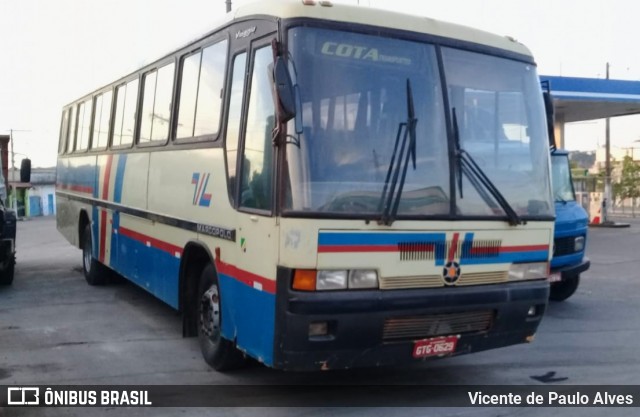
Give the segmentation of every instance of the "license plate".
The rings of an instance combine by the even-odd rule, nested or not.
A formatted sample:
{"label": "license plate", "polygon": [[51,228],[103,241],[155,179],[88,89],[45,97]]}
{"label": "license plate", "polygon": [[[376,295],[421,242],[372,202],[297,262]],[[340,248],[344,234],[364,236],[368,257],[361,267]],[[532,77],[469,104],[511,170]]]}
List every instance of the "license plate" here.
{"label": "license plate", "polygon": [[413,358],[420,358],[444,355],[454,352],[456,347],[459,336],[445,336],[443,337],[439,337],[416,341],[414,345],[413,354]]}
{"label": "license plate", "polygon": [[551,273],[548,279],[550,283],[559,282],[562,280],[562,277],[560,272],[555,272],[557,273]]}

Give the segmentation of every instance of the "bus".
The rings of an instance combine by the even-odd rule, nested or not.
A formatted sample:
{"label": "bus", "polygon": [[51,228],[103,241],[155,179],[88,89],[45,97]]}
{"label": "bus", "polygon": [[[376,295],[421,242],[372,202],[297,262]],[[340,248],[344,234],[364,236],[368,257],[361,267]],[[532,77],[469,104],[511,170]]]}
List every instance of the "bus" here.
{"label": "bus", "polygon": [[81,249],[85,279],[93,286],[108,283],[113,272],[123,276],[182,313],[184,337],[198,337],[204,360],[217,371],[231,370],[250,357],[272,368],[288,370],[322,370],[409,363],[531,342],[550,298],[548,276],[554,217],[545,111],[534,59],[527,48],[513,39],[420,17],[326,1],[267,0],[238,8],[199,39],[63,107],[57,169],[57,227],[70,243]]}
{"label": "bus", "polygon": [[549,279],[550,283],[550,299],[554,301],[564,301],[573,295],[579,286],[580,274],[590,268],[590,260],[585,255],[588,230],[588,215],[580,203],[576,201],[569,158],[569,154],[566,150],[556,149],[551,154],[552,180],[552,189],[554,194],[556,218],[554,234],[554,246]]}

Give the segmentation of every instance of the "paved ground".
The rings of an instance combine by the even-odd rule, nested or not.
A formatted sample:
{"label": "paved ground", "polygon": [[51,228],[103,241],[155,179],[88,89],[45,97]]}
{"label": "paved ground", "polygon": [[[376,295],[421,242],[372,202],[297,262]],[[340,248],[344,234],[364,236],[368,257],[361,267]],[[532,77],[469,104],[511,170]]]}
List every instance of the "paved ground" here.
{"label": "paved ground", "polygon": [[[640,259],[637,248],[640,237],[640,220],[626,218],[633,225],[627,229],[591,229],[588,251],[592,264],[576,294],[566,302],[551,304],[534,343],[427,363],[419,367],[320,373],[282,373],[256,365],[232,374],[220,374],[210,370],[202,360],[196,340],[181,338],[181,319],[173,310],[133,285],[127,283],[102,287],[89,287],[82,276],[80,251],[71,247],[56,231],[54,219],[42,219],[20,222],[18,228],[18,263],[14,285],[0,290],[0,385],[27,384],[434,384],[539,384],[530,377],[555,372],[558,377],[567,378],[562,384],[640,384],[640,364],[637,353],[640,342],[639,304],[637,298],[640,293]],[[208,409],[205,414],[226,415],[349,415],[530,416],[546,416],[550,409],[423,409],[419,408],[275,409]],[[29,415],[204,415],[201,409],[21,409],[0,409],[0,416]],[[601,416],[603,409],[573,408],[552,411],[561,416]],[[611,416],[640,415],[632,410],[616,409],[605,412]]]}

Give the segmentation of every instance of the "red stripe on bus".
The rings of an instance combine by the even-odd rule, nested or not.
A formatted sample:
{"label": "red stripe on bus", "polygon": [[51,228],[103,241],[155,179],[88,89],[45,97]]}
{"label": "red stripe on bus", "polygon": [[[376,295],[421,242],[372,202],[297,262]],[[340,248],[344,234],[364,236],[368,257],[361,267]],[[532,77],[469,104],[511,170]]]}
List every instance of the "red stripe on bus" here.
{"label": "red stripe on bus", "polygon": [[107,200],[109,195],[109,187],[111,168],[112,167],[113,155],[108,155],[107,160],[103,182],[102,198],[103,200]]}
{"label": "red stripe on bus", "polygon": [[217,260],[216,262],[216,266],[218,273],[223,274],[239,281],[252,288],[256,289],[256,283],[261,287],[262,291],[272,294],[276,294],[276,285],[275,281],[252,273],[241,269],[233,265]]}
{"label": "red stripe on bus", "polygon": [[399,250],[398,245],[321,245],[317,247],[319,253],[338,253],[361,252],[398,252]]}
{"label": "red stripe on bus", "polygon": [[183,252],[183,248],[172,244],[152,237],[121,226],[118,233],[123,236],[125,236],[144,244],[144,245],[152,247],[169,253],[173,256],[177,254],[181,256]]}
{"label": "red stripe on bus", "polygon": [[93,194],[93,187],[89,186],[76,185],[70,184],[57,183],[57,188],[59,188],[65,190],[69,190],[83,193],[92,194]]}
{"label": "red stripe on bus", "polygon": [[458,249],[458,247],[459,233],[454,233],[453,238],[453,240],[451,246],[450,246],[448,255],[447,262],[453,262],[456,253]]}
{"label": "red stripe on bus", "polygon": [[505,246],[500,248],[500,252],[502,253],[507,252],[518,252],[541,251],[545,251],[549,250],[549,245],[525,245],[523,246]]}
{"label": "red stripe on bus", "polygon": [[107,213],[105,209],[101,210],[100,229],[100,237],[99,258],[100,263],[104,263],[106,247],[106,233]]}

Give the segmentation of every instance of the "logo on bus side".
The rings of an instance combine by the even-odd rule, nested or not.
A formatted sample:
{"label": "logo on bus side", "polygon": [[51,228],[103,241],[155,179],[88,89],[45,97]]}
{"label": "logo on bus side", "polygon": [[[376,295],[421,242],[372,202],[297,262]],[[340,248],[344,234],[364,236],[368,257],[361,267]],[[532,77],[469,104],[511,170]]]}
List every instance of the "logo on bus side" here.
{"label": "logo on bus side", "polygon": [[211,203],[211,194],[207,193],[207,188],[210,175],[209,173],[202,173],[194,172],[192,178],[191,183],[194,187],[194,191],[193,200],[192,204],[204,207],[209,207]]}

